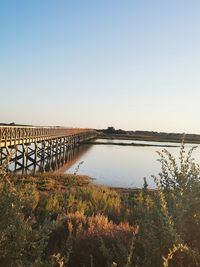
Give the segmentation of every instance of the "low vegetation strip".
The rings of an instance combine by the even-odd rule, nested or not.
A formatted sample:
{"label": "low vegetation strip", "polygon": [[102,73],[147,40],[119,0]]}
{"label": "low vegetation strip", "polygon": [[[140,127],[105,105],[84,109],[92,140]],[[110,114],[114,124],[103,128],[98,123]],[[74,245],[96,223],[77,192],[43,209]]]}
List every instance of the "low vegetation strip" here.
{"label": "low vegetation strip", "polygon": [[102,139],[104,138],[107,139],[113,139],[134,140],[144,141],[159,142],[173,142],[178,143],[182,142],[184,136],[184,142],[187,143],[196,144],[200,144],[200,135],[198,134],[194,134],[174,133],[159,132],[147,131],[127,131],[120,129],[117,130],[113,127],[107,127],[109,128],[105,129],[98,130],[99,135],[98,137]]}
{"label": "low vegetation strip", "polygon": [[67,267],[111,267],[115,266],[122,267],[189,267],[200,267],[200,171],[199,167],[192,158],[192,148],[187,154],[182,144],[180,151],[180,161],[176,163],[174,157],[165,148],[159,155],[159,160],[161,164],[161,171],[158,177],[153,177],[157,185],[157,190],[149,190],[145,179],[143,189],[131,190],[120,190],[94,185],[90,179],[85,176],[58,174],[40,174],[33,176],[23,176],[9,175],[6,171],[6,165],[1,166],[0,175],[0,266],[25,266],[46,267],[50,266]]}
{"label": "low vegetation strip", "polygon": [[154,144],[138,143],[132,143],[116,142],[108,142],[92,141],[87,141],[83,143],[86,144],[101,145],[111,145],[126,146],[135,146],[156,147],[178,147],[180,146],[174,145],[168,145]]}

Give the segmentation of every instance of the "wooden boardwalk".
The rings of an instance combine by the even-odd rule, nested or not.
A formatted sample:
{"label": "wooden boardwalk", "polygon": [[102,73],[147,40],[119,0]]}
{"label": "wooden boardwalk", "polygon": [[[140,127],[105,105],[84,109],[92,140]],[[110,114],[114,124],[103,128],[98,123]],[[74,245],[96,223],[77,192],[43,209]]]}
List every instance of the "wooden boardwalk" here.
{"label": "wooden boardwalk", "polygon": [[8,165],[10,170],[15,171],[20,171],[25,172],[29,171],[34,172],[37,170],[43,171],[48,170],[48,171],[57,169],[65,163],[67,162],[67,156],[69,151],[81,145],[85,141],[95,138],[97,134],[95,130],[91,129],[70,128],[56,127],[40,127],[0,126],[0,165],[4,164],[4,162],[9,161]]}

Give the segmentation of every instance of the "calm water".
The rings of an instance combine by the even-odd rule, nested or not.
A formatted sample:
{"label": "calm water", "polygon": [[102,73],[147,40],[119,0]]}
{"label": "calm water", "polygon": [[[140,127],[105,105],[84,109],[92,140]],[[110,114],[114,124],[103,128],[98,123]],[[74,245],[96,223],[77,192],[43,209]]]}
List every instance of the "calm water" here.
{"label": "calm water", "polygon": [[[81,148],[81,153],[77,153],[77,157],[74,157],[73,160],[66,171],[68,173],[74,173],[80,161],[84,163],[80,165],[78,173],[87,175],[95,179],[96,183],[110,186],[121,187],[142,187],[143,183],[143,178],[146,177],[150,188],[156,187],[151,177],[152,174],[157,175],[160,170],[160,163],[157,161],[158,157],[156,151],[161,151],[164,147],[142,147],[110,145],[106,144],[106,142],[110,142],[111,140],[100,139],[96,141],[105,142],[105,145],[83,145]],[[137,143],[160,144],[175,145],[179,146],[181,144],[138,141],[126,140],[112,140],[113,143],[119,142],[130,143]],[[177,159],[179,154],[179,147],[167,147],[166,149],[172,153]],[[200,163],[200,146],[198,145],[197,149],[194,151],[193,155],[197,163]],[[195,145],[188,144],[186,147],[188,149]]]}

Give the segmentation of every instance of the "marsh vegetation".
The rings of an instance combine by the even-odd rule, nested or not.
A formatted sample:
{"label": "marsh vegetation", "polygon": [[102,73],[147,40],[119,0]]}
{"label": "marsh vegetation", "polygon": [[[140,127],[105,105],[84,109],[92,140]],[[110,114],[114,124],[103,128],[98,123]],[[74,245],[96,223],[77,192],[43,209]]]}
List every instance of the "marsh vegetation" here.
{"label": "marsh vegetation", "polygon": [[161,164],[161,170],[158,177],[153,177],[157,186],[155,190],[148,190],[148,180],[144,180],[144,187],[140,190],[115,190],[110,188],[94,185],[88,177],[83,177],[76,175],[65,175],[49,173],[32,176],[25,176],[9,175],[6,171],[6,164],[1,166],[0,185],[0,266],[33,266],[100,267],[104,266],[135,267],[165,267],[169,266],[184,267],[200,266],[200,169],[192,157],[193,148],[186,153],[184,145],[181,146],[178,163],[166,149],[159,153],[159,160]]}

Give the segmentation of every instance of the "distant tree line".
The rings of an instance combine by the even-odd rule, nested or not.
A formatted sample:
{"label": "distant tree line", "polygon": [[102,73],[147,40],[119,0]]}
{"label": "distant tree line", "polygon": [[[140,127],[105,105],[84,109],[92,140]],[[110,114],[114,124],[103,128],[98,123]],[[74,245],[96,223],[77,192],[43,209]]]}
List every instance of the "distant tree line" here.
{"label": "distant tree line", "polygon": [[121,129],[116,129],[112,126],[111,126],[106,129],[102,129],[101,131],[106,134],[126,134],[126,131]]}

